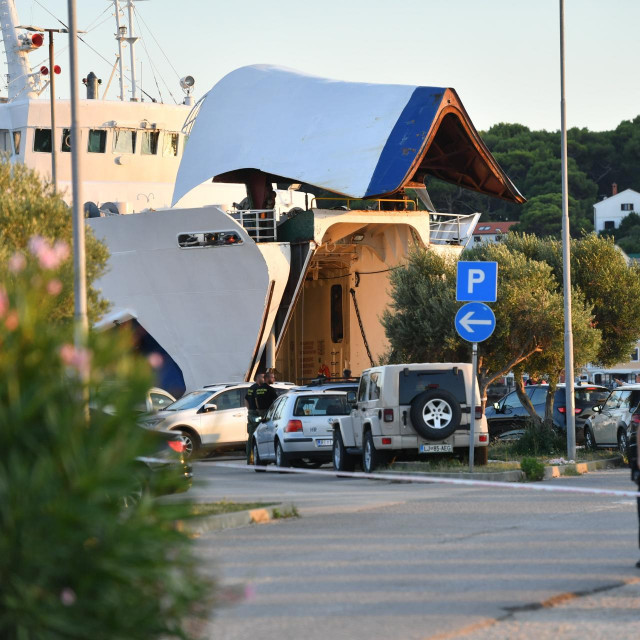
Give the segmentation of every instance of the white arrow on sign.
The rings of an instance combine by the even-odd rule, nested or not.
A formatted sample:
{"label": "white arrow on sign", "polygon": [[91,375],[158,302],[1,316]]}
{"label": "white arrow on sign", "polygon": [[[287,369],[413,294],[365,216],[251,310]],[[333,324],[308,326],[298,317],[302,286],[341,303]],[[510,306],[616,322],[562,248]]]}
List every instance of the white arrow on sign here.
{"label": "white arrow on sign", "polygon": [[484,320],[477,319],[473,320],[474,312],[470,311],[459,320],[459,324],[467,331],[474,334],[474,330],[471,325],[491,325],[492,321],[488,319]]}

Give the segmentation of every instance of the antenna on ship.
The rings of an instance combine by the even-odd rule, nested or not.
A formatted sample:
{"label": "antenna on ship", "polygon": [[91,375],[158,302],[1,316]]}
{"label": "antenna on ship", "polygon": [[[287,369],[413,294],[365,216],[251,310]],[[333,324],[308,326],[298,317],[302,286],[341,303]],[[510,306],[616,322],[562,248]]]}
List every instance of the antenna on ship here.
{"label": "antenna on ship", "polygon": [[[128,13],[128,28],[120,22],[120,0],[113,0],[115,10],[117,30],[116,39],[118,40],[119,58],[120,84],[120,99],[124,102],[124,82],[123,59],[123,41],[128,42],[130,49],[131,93],[130,101],[137,101],[136,63],[135,58],[135,45],[139,37],[135,35],[134,30],[133,14],[134,10],[134,0],[125,0]],[[135,0],[139,2],[144,0]]]}

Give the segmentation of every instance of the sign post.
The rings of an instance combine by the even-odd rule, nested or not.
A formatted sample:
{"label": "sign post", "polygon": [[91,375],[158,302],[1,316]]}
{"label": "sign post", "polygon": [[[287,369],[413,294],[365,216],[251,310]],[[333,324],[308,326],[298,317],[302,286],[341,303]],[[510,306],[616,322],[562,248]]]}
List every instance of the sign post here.
{"label": "sign post", "polygon": [[[472,382],[477,382],[478,357],[477,352],[478,342],[484,341],[491,336],[495,328],[495,317],[492,310],[484,302],[495,302],[497,298],[497,262],[458,262],[457,274],[456,301],[469,301],[458,310],[455,319],[455,326],[458,333],[463,339],[472,343]],[[475,385],[474,383],[472,404],[470,414],[469,455],[469,471],[473,473],[474,465],[475,431]]]}

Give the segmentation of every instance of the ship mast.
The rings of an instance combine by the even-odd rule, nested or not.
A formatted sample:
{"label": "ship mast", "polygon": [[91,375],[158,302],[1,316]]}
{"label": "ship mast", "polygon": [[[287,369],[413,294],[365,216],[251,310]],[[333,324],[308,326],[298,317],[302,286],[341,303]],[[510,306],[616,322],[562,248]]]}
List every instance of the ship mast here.
{"label": "ship mast", "polygon": [[[120,18],[120,5],[119,0],[113,0],[115,8],[117,31],[116,37],[118,41],[119,53],[120,93],[120,100],[124,101],[124,83],[123,60],[123,41],[129,43],[130,50],[131,92],[130,101],[137,101],[136,61],[135,60],[135,44],[139,38],[135,35],[134,30],[133,14],[134,10],[134,0],[125,0],[128,13],[128,27],[121,25]],[[129,35],[127,37],[127,30]]]}
{"label": "ship mast", "polygon": [[22,96],[34,99],[37,95],[35,80],[28,59],[28,52],[34,48],[28,38],[20,40],[16,30],[19,23],[14,0],[0,0],[0,16],[2,35],[4,42],[5,52],[8,69],[7,79],[9,100]]}

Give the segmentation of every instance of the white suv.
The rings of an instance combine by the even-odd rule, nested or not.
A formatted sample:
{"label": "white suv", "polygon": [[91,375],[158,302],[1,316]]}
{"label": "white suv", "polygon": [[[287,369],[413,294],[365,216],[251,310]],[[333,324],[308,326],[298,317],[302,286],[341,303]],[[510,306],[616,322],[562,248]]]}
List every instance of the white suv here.
{"label": "white suv", "polygon": [[471,410],[475,412],[474,462],[478,465],[486,464],[488,457],[488,429],[486,419],[482,413],[478,384],[470,363],[422,363],[391,365],[371,368],[363,372],[356,400],[349,417],[334,419],[333,459],[336,470],[352,471],[357,459],[361,455],[363,469],[369,473],[392,456],[409,458],[432,453],[457,453],[464,456],[469,448]]}
{"label": "white suv", "polygon": [[[204,387],[186,394],[178,400],[153,416],[141,421],[142,426],[149,429],[180,431],[186,457],[191,457],[199,451],[244,447],[247,440],[247,412],[244,399],[250,383],[231,384],[225,383]],[[294,387],[293,383],[274,383],[273,387],[279,395]]]}

